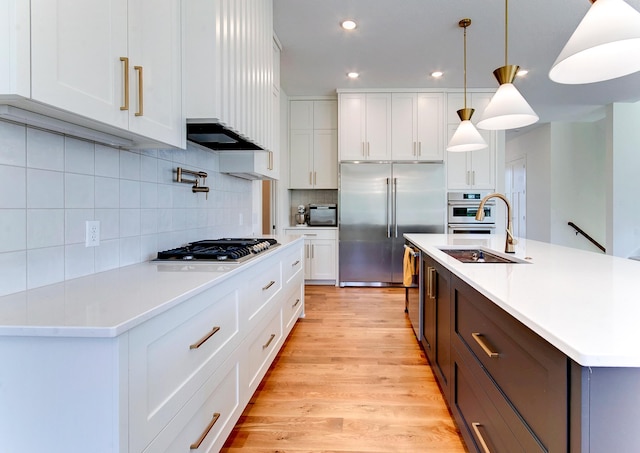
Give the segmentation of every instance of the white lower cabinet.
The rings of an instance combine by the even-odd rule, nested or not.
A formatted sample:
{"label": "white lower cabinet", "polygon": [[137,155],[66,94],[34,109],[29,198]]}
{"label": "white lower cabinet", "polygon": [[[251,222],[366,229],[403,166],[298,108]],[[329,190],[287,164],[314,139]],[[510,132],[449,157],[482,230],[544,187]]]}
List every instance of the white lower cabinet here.
{"label": "white lower cabinet", "polygon": [[304,256],[305,269],[304,274],[305,280],[314,281],[335,281],[337,277],[337,266],[336,262],[337,252],[337,230],[324,228],[298,228],[285,229],[285,235],[301,236],[305,237]]}
{"label": "white lower cabinet", "polygon": [[[195,288],[184,294],[176,305],[117,336],[108,338],[27,336],[3,337],[0,343],[0,358],[16,366],[0,367],[0,446],[1,452],[102,453],[160,453],[215,452],[219,451],[281,347],[297,318],[304,315],[303,240],[297,240],[263,253],[256,261],[244,264],[231,276],[221,276],[221,281],[200,292]],[[154,288],[141,288],[153,297]],[[33,436],[34,425],[38,427],[40,435]],[[1,388],[10,388],[12,392],[2,392]]]}

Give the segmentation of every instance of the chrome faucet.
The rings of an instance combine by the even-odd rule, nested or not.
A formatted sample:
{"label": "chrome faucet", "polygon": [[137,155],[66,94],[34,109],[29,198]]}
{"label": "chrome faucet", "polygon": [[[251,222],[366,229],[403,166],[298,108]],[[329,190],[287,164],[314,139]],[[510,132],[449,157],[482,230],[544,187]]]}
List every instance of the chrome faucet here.
{"label": "chrome faucet", "polygon": [[499,193],[493,193],[486,196],[482,199],[478,208],[476,216],[476,220],[481,221],[484,219],[484,206],[487,200],[493,198],[497,198],[501,199],[505,202],[507,209],[507,222],[506,233],[507,233],[505,245],[505,253],[515,253],[515,247],[514,247],[517,242],[513,235],[513,228],[512,221],[511,206],[507,198],[503,195]]}

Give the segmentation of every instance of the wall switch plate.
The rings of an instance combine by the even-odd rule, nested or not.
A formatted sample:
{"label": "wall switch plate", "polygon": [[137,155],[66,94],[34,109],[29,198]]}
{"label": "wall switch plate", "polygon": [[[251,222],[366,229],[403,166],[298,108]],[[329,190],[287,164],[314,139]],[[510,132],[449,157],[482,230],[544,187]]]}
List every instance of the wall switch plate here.
{"label": "wall switch plate", "polygon": [[85,247],[94,247],[100,245],[100,221],[86,221]]}

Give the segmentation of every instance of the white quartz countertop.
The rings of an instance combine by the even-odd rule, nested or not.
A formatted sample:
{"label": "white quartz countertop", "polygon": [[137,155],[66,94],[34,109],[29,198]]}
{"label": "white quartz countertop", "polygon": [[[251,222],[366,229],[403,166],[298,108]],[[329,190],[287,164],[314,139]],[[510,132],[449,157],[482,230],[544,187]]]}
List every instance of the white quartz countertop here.
{"label": "white quartz countertop", "polygon": [[406,238],[496,304],[582,366],[605,367],[640,367],[640,262],[536,241],[519,239],[514,256],[529,263],[523,264],[462,263],[439,250],[441,246],[449,247],[478,246],[504,253],[505,236],[501,235],[469,235],[405,234]]}
{"label": "white quartz countertop", "polygon": [[180,262],[167,263],[147,262],[128,266],[22,292],[0,297],[0,336],[113,337],[117,336],[189,298],[236,275],[243,270],[260,263],[265,257],[298,241],[303,241],[302,237],[282,236],[277,238],[281,245],[268,250],[243,263],[231,264]]}

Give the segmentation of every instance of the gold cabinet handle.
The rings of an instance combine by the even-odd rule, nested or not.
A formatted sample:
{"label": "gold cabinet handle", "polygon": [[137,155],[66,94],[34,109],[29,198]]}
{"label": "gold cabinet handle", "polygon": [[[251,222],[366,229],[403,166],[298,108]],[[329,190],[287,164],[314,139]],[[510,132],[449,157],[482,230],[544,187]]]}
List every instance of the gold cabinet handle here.
{"label": "gold cabinet handle", "polygon": [[120,106],[120,110],[124,111],[129,109],[129,79],[128,75],[129,71],[129,59],[126,57],[120,57],[120,61],[124,63],[123,67],[124,97],[124,102],[122,106]]}
{"label": "gold cabinet handle", "polygon": [[479,427],[483,425],[479,424],[481,423],[473,422],[472,427],[478,439],[479,440],[484,453],[491,453],[481,433],[480,432]]}
{"label": "gold cabinet handle", "polygon": [[296,260],[292,265],[292,267],[294,267],[300,263],[300,260]]}
{"label": "gold cabinet handle", "polygon": [[215,334],[220,330],[220,327],[216,326],[213,329],[205,335],[199,340],[197,342],[190,345],[190,349],[197,349],[201,346]]}
{"label": "gold cabinet handle", "polygon": [[300,303],[301,299],[299,298],[297,298],[295,303],[292,306],[292,308],[294,308]]}
{"label": "gold cabinet handle", "polygon": [[208,425],[198,439],[194,443],[190,445],[190,449],[193,450],[198,449],[215,424],[219,418],[220,417],[220,413],[214,413],[212,419]]}
{"label": "gold cabinet handle", "polygon": [[276,281],[269,281],[271,282],[262,288],[263,291],[267,290],[276,283],[274,282]]}
{"label": "gold cabinet handle", "polygon": [[274,339],[276,335],[272,333],[269,339],[266,344],[265,343],[262,347],[263,350],[269,347],[269,346]]}
{"label": "gold cabinet handle", "polygon": [[143,116],[144,107],[143,106],[144,101],[143,100],[143,66],[134,66],[134,70],[138,71],[138,109],[134,116]]}
{"label": "gold cabinet handle", "polygon": [[418,142],[418,157],[421,157],[421,142]]}
{"label": "gold cabinet handle", "polygon": [[313,185],[312,174],[312,172],[309,172],[309,185]]}
{"label": "gold cabinet handle", "polygon": [[473,339],[477,342],[487,355],[491,358],[495,358],[499,357],[499,353],[497,352],[492,351],[488,345],[485,342],[482,337],[482,333],[477,333],[473,332],[472,335]]}
{"label": "gold cabinet handle", "polygon": [[313,173],[313,177],[314,181],[313,184],[314,186],[317,185],[317,174],[315,170]]}

